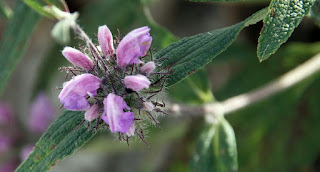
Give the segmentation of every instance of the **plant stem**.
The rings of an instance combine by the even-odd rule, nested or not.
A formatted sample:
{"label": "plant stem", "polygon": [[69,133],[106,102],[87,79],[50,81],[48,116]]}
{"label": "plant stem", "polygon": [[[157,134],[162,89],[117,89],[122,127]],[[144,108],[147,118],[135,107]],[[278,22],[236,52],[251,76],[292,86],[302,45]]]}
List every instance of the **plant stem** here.
{"label": "plant stem", "polygon": [[219,115],[226,115],[249,106],[260,101],[268,98],[274,95],[295,85],[311,76],[316,73],[320,70],[320,54],[318,54],[313,57],[305,62],[294,69],[288,72],[277,79],[259,88],[253,90],[249,92],[235,96],[220,102],[216,102],[199,106],[191,106],[180,104],[173,104],[166,109],[166,110],[172,114],[176,114],[196,116],[210,114],[217,117]]}

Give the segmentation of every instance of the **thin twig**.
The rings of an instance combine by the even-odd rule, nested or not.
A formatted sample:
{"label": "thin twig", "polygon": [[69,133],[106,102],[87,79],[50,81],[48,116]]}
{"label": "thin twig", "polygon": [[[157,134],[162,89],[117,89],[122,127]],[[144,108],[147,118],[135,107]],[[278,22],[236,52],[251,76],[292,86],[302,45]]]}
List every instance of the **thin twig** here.
{"label": "thin twig", "polygon": [[180,114],[184,116],[191,115],[191,116],[202,115],[210,114],[214,116],[222,115],[226,115],[230,113],[244,108],[260,101],[268,98],[295,85],[311,76],[316,73],[320,71],[320,54],[318,54],[313,57],[305,62],[294,69],[288,72],[277,79],[261,87],[246,93],[235,96],[223,101],[207,104],[200,106],[191,106],[180,104],[173,104],[168,106],[166,110],[172,114]]}

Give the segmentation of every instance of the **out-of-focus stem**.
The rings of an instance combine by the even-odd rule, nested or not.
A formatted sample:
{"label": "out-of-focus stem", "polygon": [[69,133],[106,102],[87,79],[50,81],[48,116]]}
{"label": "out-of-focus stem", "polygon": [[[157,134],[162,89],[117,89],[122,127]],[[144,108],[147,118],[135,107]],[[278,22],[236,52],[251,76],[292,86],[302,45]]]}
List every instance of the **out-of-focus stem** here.
{"label": "out-of-focus stem", "polygon": [[297,84],[307,78],[311,76],[320,70],[320,54],[318,54],[313,57],[305,62],[294,69],[288,72],[277,79],[261,87],[246,93],[235,96],[228,99],[220,102],[216,102],[199,106],[191,106],[180,104],[173,104],[167,107],[167,111],[172,114],[189,115],[193,116],[210,114],[214,116],[222,115],[226,115],[249,106],[260,101],[270,97]]}

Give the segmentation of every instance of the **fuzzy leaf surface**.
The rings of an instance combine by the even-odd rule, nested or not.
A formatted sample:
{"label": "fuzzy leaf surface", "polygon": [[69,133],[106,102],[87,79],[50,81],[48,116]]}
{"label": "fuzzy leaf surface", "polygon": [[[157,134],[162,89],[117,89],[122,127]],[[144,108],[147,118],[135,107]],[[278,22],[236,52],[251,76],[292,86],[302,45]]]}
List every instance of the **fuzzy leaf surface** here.
{"label": "fuzzy leaf surface", "polygon": [[3,89],[10,75],[11,74],[21,58],[28,44],[28,40],[29,40],[36,25],[38,20],[40,19],[40,16],[20,0],[16,4],[14,11],[14,15],[8,20],[8,24],[4,33],[2,39],[0,43],[0,94]]}
{"label": "fuzzy leaf surface", "polygon": [[258,43],[257,54],[260,61],[266,60],[268,58],[277,51],[282,44],[286,42],[293,32],[296,27],[298,26],[305,15],[308,14],[315,1],[316,0],[273,0],[270,4],[268,14],[264,20],[264,26],[260,35]]}
{"label": "fuzzy leaf surface", "polygon": [[40,139],[36,144],[33,151],[25,161],[18,167],[17,172],[38,171],[47,171],[59,161],[70,155],[82,146],[94,136],[97,132],[94,130],[90,131],[86,125],[82,125],[77,129],[75,128],[80,124],[84,117],[84,112],[74,111],[65,111],[53,122],[49,128],[46,133],[44,133]]}
{"label": "fuzzy leaf surface", "polygon": [[208,32],[185,38],[171,44],[154,55],[156,59],[161,59],[162,64],[162,68],[169,69],[174,73],[168,76],[167,83],[168,87],[175,84],[179,82],[188,76],[200,69],[218,55],[229,47],[243,28],[256,23],[264,18],[267,13],[268,9],[264,9],[257,12],[250,17],[243,21],[239,23],[232,26]]}

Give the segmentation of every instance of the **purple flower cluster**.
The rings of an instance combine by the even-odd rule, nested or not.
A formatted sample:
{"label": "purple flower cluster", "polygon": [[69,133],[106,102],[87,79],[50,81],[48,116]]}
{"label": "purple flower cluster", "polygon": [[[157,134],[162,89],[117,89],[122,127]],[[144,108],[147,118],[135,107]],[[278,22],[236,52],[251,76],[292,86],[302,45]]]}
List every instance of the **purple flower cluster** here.
{"label": "purple flower cluster", "polygon": [[154,72],[156,68],[156,61],[152,61],[152,55],[148,53],[152,40],[149,32],[150,28],[146,26],[134,30],[127,34],[121,41],[117,36],[115,41],[108,27],[105,25],[99,27],[97,36],[101,51],[95,54],[92,47],[84,48],[80,51],[71,47],[67,47],[61,52],[66,59],[74,65],[73,67],[66,67],[61,69],[73,74],[73,78],[69,81],[63,84],[63,88],[58,97],[65,108],[72,111],[85,111],[85,120],[89,122],[97,119],[97,125],[104,122],[111,132],[118,132],[122,136],[127,135],[127,138],[137,133],[140,138],[143,137],[140,124],[143,119],[151,119],[157,124],[157,122],[151,113],[152,111],[164,113],[160,108],[164,106],[163,104],[156,102],[156,94],[160,92],[165,84],[166,73]]}
{"label": "purple flower cluster", "polygon": [[[21,130],[17,124],[17,120],[15,119],[14,114],[11,107],[6,104],[0,103],[0,158],[3,162],[0,162],[0,172],[5,172],[14,171],[18,164],[19,160],[15,157],[11,155],[12,149],[19,149],[14,146],[22,146],[20,154],[20,162],[27,158],[33,149],[33,145],[21,145],[21,142],[28,136],[25,134],[29,134],[29,132],[23,133],[24,130]],[[52,104],[48,97],[42,92],[35,98],[35,101],[31,104],[30,109],[30,115],[27,122],[27,127],[32,135],[41,134],[46,131],[49,125],[55,117],[55,109]]]}

